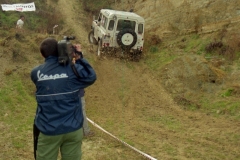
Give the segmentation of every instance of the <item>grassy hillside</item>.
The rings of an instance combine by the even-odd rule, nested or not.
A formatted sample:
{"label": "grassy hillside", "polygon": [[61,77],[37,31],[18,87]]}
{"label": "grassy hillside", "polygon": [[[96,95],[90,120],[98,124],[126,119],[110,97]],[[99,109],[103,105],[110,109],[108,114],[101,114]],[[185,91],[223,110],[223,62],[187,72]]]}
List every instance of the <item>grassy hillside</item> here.
{"label": "grassy hillside", "polygon": [[[100,1],[96,0],[90,1],[86,0],[80,1],[50,0],[46,1],[36,0],[35,4],[38,12],[0,12],[0,65],[0,102],[1,106],[0,115],[0,128],[1,132],[0,141],[0,160],[11,159],[24,160],[33,158],[32,139],[32,124],[36,109],[35,88],[30,79],[31,69],[44,61],[39,52],[39,45],[44,38],[52,36],[59,40],[66,34],[73,33],[80,37],[86,51],[86,57],[96,69],[98,79],[95,85],[86,90],[87,110],[87,115],[104,128],[129,144],[159,159],[240,159],[239,147],[240,137],[239,131],[240,109],[239,97],[240,93],[239,77],[240,67],[240,48],[239,33],[223,32],[203,35],[191,34],[163,40],[160,35],[156,35],[146,29],[145,33],[144,56],[139,62],[124,61],[107,56],[102,59],[96,59],[95,52],[86,44],[89,25],[92,14],[97,15],[98,9],[116,7],[113,0]],[[130,149],[91,125],[91,129],[97,133],[95,137],[84,139],[83,146],[84,159],[144,159],[143,156]],[[21,14],[27,18],[24,25],[25,31],[16,38],[15,24]],[[60,24],[56,35],[52,35],[52,27],[56,24]],[[5,0],[6,3],[19,3],[21,0]],[[63,6],[68,14],[68,19],[63,17]],[[79,20],[85,27],[79,26]],[[26,0],[21,2],[26,3],[31,1]],[[62,10],[56,10],[59,6]]]}

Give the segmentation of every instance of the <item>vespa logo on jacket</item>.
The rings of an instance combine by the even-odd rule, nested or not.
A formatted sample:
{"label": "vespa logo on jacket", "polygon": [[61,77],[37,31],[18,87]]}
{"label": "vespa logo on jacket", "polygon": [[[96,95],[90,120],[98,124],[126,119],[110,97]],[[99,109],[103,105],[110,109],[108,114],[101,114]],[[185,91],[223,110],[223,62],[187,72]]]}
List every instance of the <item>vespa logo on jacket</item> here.
{"label": "vespa logo on jacket", "polygon": [[66,73],[51,75],[44,75],[43,73],[41,74],[39,69],[37,73],[38,81],[51,80],[53,80],[65,78],[68,78],[68,75]]}

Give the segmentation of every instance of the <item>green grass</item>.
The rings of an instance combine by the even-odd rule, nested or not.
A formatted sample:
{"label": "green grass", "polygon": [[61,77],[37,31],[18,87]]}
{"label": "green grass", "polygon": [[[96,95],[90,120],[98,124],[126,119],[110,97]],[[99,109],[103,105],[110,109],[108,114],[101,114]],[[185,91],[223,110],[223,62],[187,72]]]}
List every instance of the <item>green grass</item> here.
{"label": "green grass", "polygon": [[[235,119],[240,119],[240,104],[236,99],[235,95],[233,95],[234,89],[229,88],[221,93],[219,97],[219,95],[208,97],[203,95],[200,101],[195,101],[200,103],[195,104],[182,104],[184,108],[185,109],[193,111],[197,111],[201,110],[201,112],[205,112],[209,114],[211,114],[215,116],[224,116],[231,117]],[[171,50],[167,48],[161,49],[160,50],[158,46],[148,46],[148,54],[147,52],[146,57],[144,60],[145,64],[149,67],[149,69],[155,72],[155,74],[158,74],[165,65],[171,62],[178,56],[173,54]],[[210,58],[206,60],[211,60],[211,58],[217,56],[220,58],[224,58],[224,57],[220,55],[216,55],[215,53],[206,53],[205,49],[206,45],[210,43],[211,39],[204,39],[200,38],[200,36],[196,34],[189,36],[185,42],[175,40],[174,44],[181,43],[185,43],[185,48],[183,48],[184,52],[188,53],[189,52],[193,52],[193,53],[198,55],[202,55],[207,58],[209,57]],[[225,67],[224,71],[230,73],[233,69],[229,65]],[[239,70],[240,66],[238,62],[237,66]],[[240,52],[236,52],[236,55],[239,55]],[[191,100],[191,97],[186,98],[190,100]]]}
{"label": "green grass", "polygon": [[206,46],[209,42],[205,40],[203,40],[199,41],[199,42],[197,50],[197,54],[199,55],[202,55],[206,52],[205,49]]}
{"label": "green grass", "polygon": [[177,148],[175,148],[177,147],[170,144],[164,144],[162,147],[163,151],[164,151],[169,155],[173,156],[177,156],[179,153]]}
{"label": "green grass", "polygon": [[202,54],[205,48],[206,42],[202,40],[199,36],[200,35],[195,34],[191,36],[186,42],[186,46],[184,50],[186,53],[191,52],[189,51],[196,50],[197,52],[197,54]]}
{"label": "green grass", "polygon": [[[4,85],[0,86],[0,100],[1,104],[0,119],[0,126],[1,130],[0,145],[1,150],[0,153],[2,159],[17,159],[20,157],[24,159],[32,159],[21,154],[27,153],[32,157],[32,153],[30,149],[32,146],[32,125],[36,107],[36,102],[33,93],[35,88],[33,86],[27,71],[19,73],[17,69],[17,72],[13,71],[4,80]],[[225,155],[229,155],[231,159],[239,159],[238,152],[235,156],[230,154],[234,152],[233,150],[228,154],[225,153],[228,151],[220,152],[218,153],[215,146],[203,146],[207,144],[198,144],[197,138],[207,138],[204,140],[209,141],[214,140],[213,143],[219,143],[225,139],[212,138],[210,133],[210,135],[195,136],[194,134],[193,139],[187,139],[186,146],[182,147],[181,154],[178,149],[178,145],[167,142],[160,147],[165,154],[169,156],[170,159],[177,159],[179,154],[184,155],[188,158],[193,159],[229,159]],[[229,89],[217,95],[220,100],[216,101],[206,97],[202,97],[201,105],[201,109],[203,112],[218,116],[226,115],[240,119],[240,102],[236,100],[230,102],[230,98],[234,98],[231,89]],[[94,145],[92,145],[93,150],[97,150],[96,157],[99,159],[119,159],[120,156],[123,159],[134,159],[129,157],[126,153],[129,149],[104,134],[100,131],[95,131],[100,133],[94,139]],[[163,49],[158,46],[151,46],[148,51],[146,58],[143,60],[150,70],[157,71],[153,73],[159,74],[159,70],[177,57],[170,49]],[[147,115],[145,120],[156,126],[159,125],[166,130],[173,130],[177,133],[182,133],[184,129],[184,125],[177,119],[170,115],[158,116],[149,116],[148,108],[141,108]],[[195,53],[201,55],[204,53],[205,45],[198,35],[193,35],[187,43],[185,50],[187,52],[193,50],[198,51]],[[116,89],[116,94],[122,101],[121,106],[125,106],[126,100],[126,94],[128,91],[126,80],[123,76],[120,80],[123,87]],[[122,132],[120,137],[133,147],[136,142],[128,139],[124,124],[119,125]],[[229,137],[230,143],[226,142],[227,146],[233,144],[238,145],[240,138],[240,134],[235,134],[229,133],[227,137]],[[28,27],[32,29],[38,27],[34,23],[37,23],[38,18],[33,19],[35,15],[33,16],[28,16],[28,23],[33,23]],[[107,129],[116,128],[113,120],[110,119],[100,124],[105,124]],[[38,49],[37,45],[33,42],[29,44],[31,51],[37,51]],[[193,105],[188,105],[188,109],[195,112],[198,108]],[[96,113],[99,111],[90,109],[87,113],[97,116]],[[158,138],[152,139],[147,136],[143,138],[150,139],[150,142],[157,143]],[[131,63],[127,63],[127,68],[134,69],[135,65]],[[7,36],[8,32],[2,30],[0,34]],[[99,149],[95,149],[97,143],[101,144]],[[156,148],[155,155],[160,155],[159,151]],[[100,110],[106,109],[105,106],[99,106]],[[93,58],[89,59],[90,63],[95,63]],[[40,54],[34,57],[37,59],[41,59]],[[124,73],[119,66],[116,70]],[[202,150],[208,154],[203,155],[201,151]],[[73,29],[68,32],[74,33]],[[94,105],[98,106],[96,102],[93,102]],[[111,114],[102,116],[109,117]],[[119,115],[122,119],[127,118]],[[188,144],[193,144],[190,148]],[[147,144],[143,150],[147,149]],[[194,136],[198,137],[194,140]],[[109,141],[103,141],[102,139],[107,140]],[[11,21],[15,23],[15,20]],[[19,49],[19,44],[17,44]],[[96,98],[101,98],[101,96]],[[135,159],[140,159],[139,157]]]}
{"label": "green grass", "polygon": [[0,88],[0,100],[1,104],[0,117],[0,123],[1,133],[4,138],[0,138],[1,157],[8,159],[11,157],[5,151],[12,152],[12,159],[18,159],[16,152],[23,152],[21,153],[29,152],[29,148],[32,142],[32,127],[36,105],[35,98],[29,95],[28,92],[29,88],[26,87],[26,81],[31,84],[30,80],[22,81],[20,76],[19,78],[19,73],[13,73],[5,77],[5,85]]}
{"label": "green grass", "polygon": [[230,117],[237,119],[240,119],[240,102],[237,100],[228,100],[227,98],[223,98],[220,100],[214,101],[208,100],[202,101],[202,108],[204,112],[207,112],[212,114],[216,116],[224,115]]}
{"label": "green grass", "polygon": [[220,95],[223,97],[227,97],[231,96],[234,90],[233,89],[229,89],[222,94]]}
{"label": "green grass", "polygon": [[152,52],[150,48],[150,54],[149,52],[144,60],[144,62],[151,70],[155,71],[162,68],[163,66],[172,61],[176,58],[176,55],[170,54],[171,52],[166,49],[162,50],[159,53],[157,49],[151,49],[153,50]]}
{"label": "green grass", "polygon": [[156,46],[151,46],[149,50],[151,54],[158,53],[159,51],[158,47]]}
{"label": "green grass", "polygon": [[157,116],[147,117],[147,120],[151,122],[160,124],[164,126],[166,128],[170,130],[181,130],[181,125],[180,121],[179,121],[172,116],[168,115],[164,115],[166,116]]}
{"label": "green grass", "polygon": [[202,157],[201,153],[200,153],[196,150],[190,147],[186,147],[184,151],[185,153],[188,157],[197,158]]}
{"label": "green grass", "polygon": [[[14,73],[11,74],[6,77],[7,78],[6,85],[0,89],[0,100],[4,103],[0,103],[3,105],[8,106],[7,110],[8,110],[11,112],[21,109],[25,109],[26,105],[31,105],[35,104],[35,100],[34,97],[30,96],[27,92],[31,89],[25,86],[27,82],[23,82],[19,76]],[[31,83],[30,80],[30,76],[29,79],[27,83]],[[16,107],[20,105],[24,108],[22,108]],[[14,115],[17,116],[19,115]]]}
{"label": "green grass", "polygon": [[189,105],[185,105],[184,108],[192,111],[196,111],[198,107],[196,105],[192,104],[187,104]]}

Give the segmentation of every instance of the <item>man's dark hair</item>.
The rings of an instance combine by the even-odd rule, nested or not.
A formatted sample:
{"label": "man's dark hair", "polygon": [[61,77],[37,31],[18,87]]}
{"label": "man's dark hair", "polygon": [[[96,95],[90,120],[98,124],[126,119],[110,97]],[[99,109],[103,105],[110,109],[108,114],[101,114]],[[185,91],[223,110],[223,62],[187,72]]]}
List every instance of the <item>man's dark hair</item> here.
{"label": "man's dark hair", "polygon": [[44,58],[47,58],[49,56],[58,56],[58,51],[57,47],[58,43],[55,39],[51,38],[45,38],[47,39],[43,40],[40,46],[40,51]]}
{"label": "man's dark hair", "polygon": [[20,17],[20,19],[24,17],[22,14]]}

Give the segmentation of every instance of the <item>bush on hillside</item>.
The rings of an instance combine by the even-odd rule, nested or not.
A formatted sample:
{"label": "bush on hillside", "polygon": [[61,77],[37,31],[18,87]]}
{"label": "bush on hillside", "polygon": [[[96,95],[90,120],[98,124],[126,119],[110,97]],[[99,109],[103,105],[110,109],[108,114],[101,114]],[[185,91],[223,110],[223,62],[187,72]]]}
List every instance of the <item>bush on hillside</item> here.
{"label": "bush on hillside", "polygon": [[229,35],[225,41],[227,42],[223,43],[222,41],[216,41],[216,40],[206,45],[205,49],[206,53],[210,53],[215,54],[213,53],[220,55],[224,57],[228,60],[233,61],[239,58],[240,57],[239,53],[240,49],[240,35],[235,34],[233,35]]}
{"label": "bush on hillside", "polygon": [[95,15],[99,13],[99,10],[104,8],[105,9],[111,9],[111,6],[110,8],[111,4],[115,1],[111,0],[101,0],[103,1],[95,0],[90,1],[88,0],[83,0],[82,3],[83,3],[83,7],[85,11],[90,12]]}

